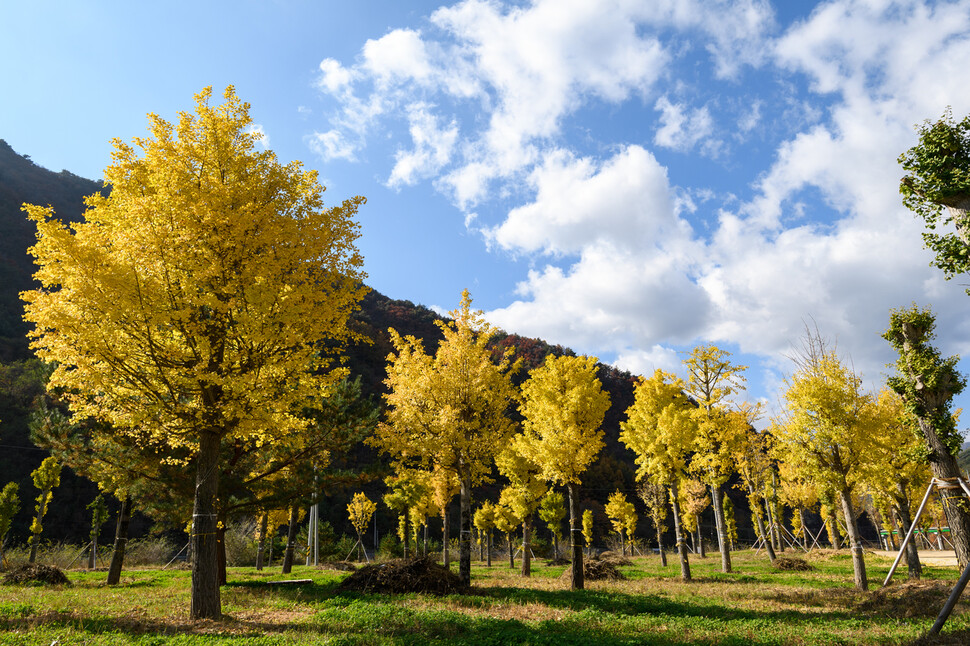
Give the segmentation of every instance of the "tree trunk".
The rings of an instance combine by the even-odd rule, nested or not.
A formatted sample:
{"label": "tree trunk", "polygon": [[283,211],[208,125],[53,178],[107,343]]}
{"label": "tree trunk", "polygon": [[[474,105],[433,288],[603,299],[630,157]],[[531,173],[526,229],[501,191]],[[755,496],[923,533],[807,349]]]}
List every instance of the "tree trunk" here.
{"label": "tree trunk", "polygon": [[108,575],[107,585],[115,585],[119,583],[123,565],[126,548],[131,511],[132,501],[130,496],[126,496],[122,501],[116,528],[116,532],[111,562]]}
{"label": "tree trunk", "polygon": [[752,485],[748,484],[748,490],[749,494],[748,498],[751,509],[752,515],[755,521],[759,539],[763,539],[770,562],[774,563],[776,555],[771,542],[771,538],[767,533],[760,507],[760,503]]}
{"label": "tree trunk", "polygon": [[[35,525],[41,527],[42,520],[46,513],[46,509],[50,496],[50,490],[44,490],[41,495],[35,518]],[[32,533],[29,540],[30,545],[29,564],[35,563],[40,538],[40,532]]]}
{"label": "tree trunk", "polygon": [[681,523],[677,484],[678,483],[674,482],[670,484],[670,500],[674,521],[675,536],[680,560],[682,576],[682,580],[686,582],[691,581],[691,575],[686,542]]}
{"label": "tree trunk", "polygon": [[92,534],[92,540],[89,546],[90,550],[88,557],[88,570],[94,570],[97,565],[97,552],[98,548],[97,543],[97,538],[95,534]]}
{"label": "tree trunk", "polygon": [[450,567],[450,557],[449,544],[450,536],[447,510],[446,508],[442,510],[443,533],[442,556],[443,565],[446,569]]}
{"label": "tree trunk", "polygon": [[227,563],[225,539],[225,521],[219,523],[217,531],[218,551],[218,563],[219,585],[222,586],[227,584]]}
{"label": "tree trunk", "polygon": [[840,549],[841,540],[839,535],[838,526],[838,520],[835,511],[832,507],[827,507],[828,511],[826,522],[826,529],[829,536],[830,543],[834,549]]}
{"label": "tree trunk", "polygon": [[521,569],[521,575],[525,577],[531,577],[531,517],[529,517],[524,520],[522,525],[523,529],[523,555]]}
{"label": "tree trunk", "polygon": [[668,565],[663,542],[663,531],[659,524],[660,523],[655,523],[656,527],[656,531],[659,553],[661,561],[662,566],[665,567]]}
{"label": "tree trunk", "polygon": [[840,499],[846,520],[846,527],[851,548],[855,587],[862,591],[868,591],[868,583],[864,559],[863,547],[859,533],[857,520],[851,497],[851,493],[848,489],[839,492]]}
{"label": "tree trunk", "polygon": [[[904,483],[897,481],[897,494],[896,498],[898,515],[900,522],[900,535],[904,536],[908,533],[912,523],[910,516],[910,511],[909,498]],[[907,545],[906,550],[906,554],[908,573],[908,578],[912,580],[920,580],[922,573],[922,568],[915,539],[911,539]]]}
{"label": "tree trunk", "polygon": [[798,510],[800,522],[801,530],[802,545],[806,552],[809,550],[808,540],[806,522],[806,516],[804,507],[799,507]]}
{"label": "tree trunk", "polygon": [[480,529],[478,531],[479,557],[480,555],[479,561],[484,563],[485,559],[485,537]]}
{"label": "tree trunk", "polygon": [[710,487],[712,494],[712,504],[714,511],[718,535],[719,548],[721,554],[722,568],[722,572],[727,573],[732,572],[731,553],[731,547],[728,539],[726,526],[723,509],[723,503],[720,485],[711,485]]}
{"label": "tree trunk", "polygon": [[[403,528],[403,553],[406,560],[410,555],[409,548],[409,539],[410,535],[409,526],[409,509],[405,509],[402,514]],[[415,543],[415,551],[417,551],[417,546]]]}
{"label": "tree trunk", "polygon": [[197,466],[191,547],[193,554],[190,615],[192,619],[219,619],[221,615],[221,601],[219,584],[217,530],[217,503],[219,484],[219,472],[218,467],[221,438],[216,432],[202,431],[199,438],[199,449],[196,457]]}
{"label": "tree trunk", "polygon": [[471,476],[465,475],[461,478],[460,487],[459,557],[459,578],[463,586],[470,586],[471,574],[471,530],[472,524],[471,501]]}
{"label": "tree trunk", "polygon": [[584,589],[584,576],[582,547],[578,541],[582,531],[580,516],[578,512],[578,496],[577,485],[570,482],[567,486],[569,501],[571,558],[571,590]]}
{"label": "tree trunk", "polygon": [[486,563],[487,567],[492,567],[491,557],[492,559],[492,529],[488,529],[486,533]]}
{"label": "tree trunk", "polygon": [[553,539],[554,553],[554,561],[558,561],[559,557],[558,536],[556,532],[552,532]]}
{"label": "tree trunk", "polygon": [[624,531],[622,530],[621,529],[619,533],[621,545],[621,555],[626,558],[626,547],[624,537]]}
{"label": "tree trunk", "polygon": [[291,572],[293,563],[296,537],[297,531],[298,507],[294,503],[290,508],[287,539],[282,568],[282,574],[288,574]]}
{"label": "tree trunk", "polygon": [[701,528],[701,519],[700,514],[695,516],[696,524],[695,538],[696,536],[695,550],[699,557],[703,559],[706,558],[706,553]]}
{"label": "tree trunk", "polygon": [[514,554],[513,547],[512,534],[507,532],[507,539],[509,559],[509,569],[515,569],[514,560]]}
{"label": "tree trunk", "polygon": [[[958,485],[952,488],[938,488],[939,495],[943,500],[942,506],[947,520],[960,569],[966,569],[970,560],[970,502]],[[931,471],[936,478],[945,480],[962,477],[955,457],[947,452],[927,421],[920,417],[919,424],[931,447],[929,462]]]}
{"label": "tree trunk", "polygon": [[268,513],[262,513],[260,520],[260,530],[256,564],[256,570],[261,571],[264,567],[264,558],[266,541],[266,537],[268,529]]}

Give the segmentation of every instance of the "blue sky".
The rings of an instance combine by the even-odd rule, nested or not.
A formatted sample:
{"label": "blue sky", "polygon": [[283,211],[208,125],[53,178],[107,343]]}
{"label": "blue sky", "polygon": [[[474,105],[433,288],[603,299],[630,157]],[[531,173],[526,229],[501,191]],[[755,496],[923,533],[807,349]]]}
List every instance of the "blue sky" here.
{"label": "blue sky", "polygon": [[892,307],[931,304],[938,315],[939,345],[946,354],[970,355],[970,299],[959,282],[945,283],[920,243],[920,223],[899,203],[897,155],[915,143],[914,124],[940,115],[948,104],[959,117],[970,112],[970,1],[943,2],[838,0],[815,3],[710,0],[465,2],[52,2],[6,3],[0,23],[0,137],[44,167],[98,179],[109,159],[110,139],[144,135],[148,111],[173,120],[203,86],[235,86],[278,156],[319,170],[332,204],[354,194],[366,195],[360,244],[371,285],[388,296],[449,310],[466,286],[492,322],[511,332],[546,338],[643,375],[658,367],[680,373],[681,354],[698,343],[717,342],[748,367],[749,398],[774,402],[806,323],[816,326],[875,388],[893,357],[881,335]]}

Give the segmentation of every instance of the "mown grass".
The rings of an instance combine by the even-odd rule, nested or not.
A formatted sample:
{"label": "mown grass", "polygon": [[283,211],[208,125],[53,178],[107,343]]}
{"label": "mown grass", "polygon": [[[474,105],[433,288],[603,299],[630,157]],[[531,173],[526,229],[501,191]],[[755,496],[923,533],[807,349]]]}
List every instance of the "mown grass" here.
{"label": "mown grass", "polygon": [[[927,568],[928,582],[904,586],[902,575],[886,592],[877,589],[891,562],[874,557],[867,559],[874,592],[858,593],[851,588],[851,565],[841,554],[815,553],[806,557],[816,569],[805,572],[782,572],[771,568],[763,554],[735,552],[733,574],[721,574],[718,555],[692,561],[693,583],[681,583],[676,562],[663,569],[656,557],[637,558],[621,569],[628,580],[613,582],[588,582],[586,591],[569,591],[563,567],[534,563],[534,576],[527,580],[497,561],[491,569],[473,562],[473,590],[471,594],[440,597],[416,594],[391,596],[337,593],[338,584],[348,573],[298,566],[290,576],[241,568],[229,570],[230,583],[221,591],[226,618],[217,622],[192,622],[188,620],[189,572],[182,570],[137,570],[126,572],[119,587],[105,587],[103,572],[70,572],[72,587],[0,586],[0,644],[223,644],[246,645],[281,644],[566,644],[652,644],[665,645],[707,644],[756,646],[782,644],[970,644],[970,616],[963,601],[938,640],[922,641],[958,574],[956,568]],[[312,584],[292,587],[268,586],[267,582],[283,578],[310,578]]]}

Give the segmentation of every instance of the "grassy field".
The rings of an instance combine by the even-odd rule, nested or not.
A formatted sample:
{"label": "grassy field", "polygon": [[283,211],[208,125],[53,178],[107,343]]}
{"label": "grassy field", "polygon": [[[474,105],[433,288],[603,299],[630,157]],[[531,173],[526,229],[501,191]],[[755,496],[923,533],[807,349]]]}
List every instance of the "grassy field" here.
{"label": "grassy field", "polygon": [[[187,618],[190,572],[142,568],[124,573],[120,586],[105,587],[105,572],[69,572],[73,586],[56,587],[0,585],[0,644],[207,644],[261,645],[266,644],[597,644],[715,644],[751,646],[777,644],[970,644],[970,615],[961,601],[939,640],[922,641],[958,575],[956,568],[929,568],[922,584],[905,584],[902,578],[885,590],[878,590],[891,562],[871,555],[867,560],[874,592],[857,594],[851,587],[851,565],[847,553],[814,553],[805,557],[816,569],[804,573],[771,569],[764,555],[736,551],[733,574],[720,574],[718,555],[691,561],[695,582],[680,583],[676,563],[661,569],[657,557],[637,558],[621,569],[627,580],[610,582],[591,581],[584,591],[570,592],[567,580],[560,578],[565,568],[535,564],[533,578],[523,578],[498,561],[489,569],[473,561],[473,590],[470,594],[436,597],[416,594],[392,596],[338,593],[335,588],[348,573],[299,566],[287,577],[272,571],[258,573],[249,568],[230,568],[229,583],[223,590],[223,621],[191,623]],[[297,587],[269,586],[267,582],[284,578],[308,578],[314,583]]]}

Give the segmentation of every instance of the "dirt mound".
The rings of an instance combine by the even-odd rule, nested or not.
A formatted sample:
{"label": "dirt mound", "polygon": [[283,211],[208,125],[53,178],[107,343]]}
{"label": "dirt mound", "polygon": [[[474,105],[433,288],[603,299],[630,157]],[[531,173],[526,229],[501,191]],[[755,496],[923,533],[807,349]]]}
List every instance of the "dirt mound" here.
{"label": "dirt mound", "polygon": [[941,581],[913,581],[874,590],[864,602],[858,606],[860,610],[893,617],[906,618],[935,617],[940,612],[951,592],[952,584]]}
{"label": "dirt mound", "polygon": [[51,566],[35,564],[29,564],[19,567],[13,570],[4,576],[4,584],[22,584],[32,582],[38,582],[53,585],[71,585],[70,581],[58,568]]}
{"label": "dirt mound", "polygon": [[413,559],[397,559],[382,563],[368,565],[358,570],[342,582],[337,590],[375,593],[424,593],[442,595],[465,592],[468,588],[462,584],[458,576],[450,570],[428,558],[417,558]]}
{"label": "dirt mound", "polygon": [[774,568],[785,571],[810,571],[816,569],[812,565],[803,559],[796,557],[781,556],[776,558],[773,564]]}
{"label": "dirt mound", "polygon": [[[610,560],[590,559],[583,562],[584,580],[607,580],[611,581],[622,580],[626,579],[619,571],[616,564]],[[571,568],[567,568],[559,578],[568,580],[571,576]]]}

